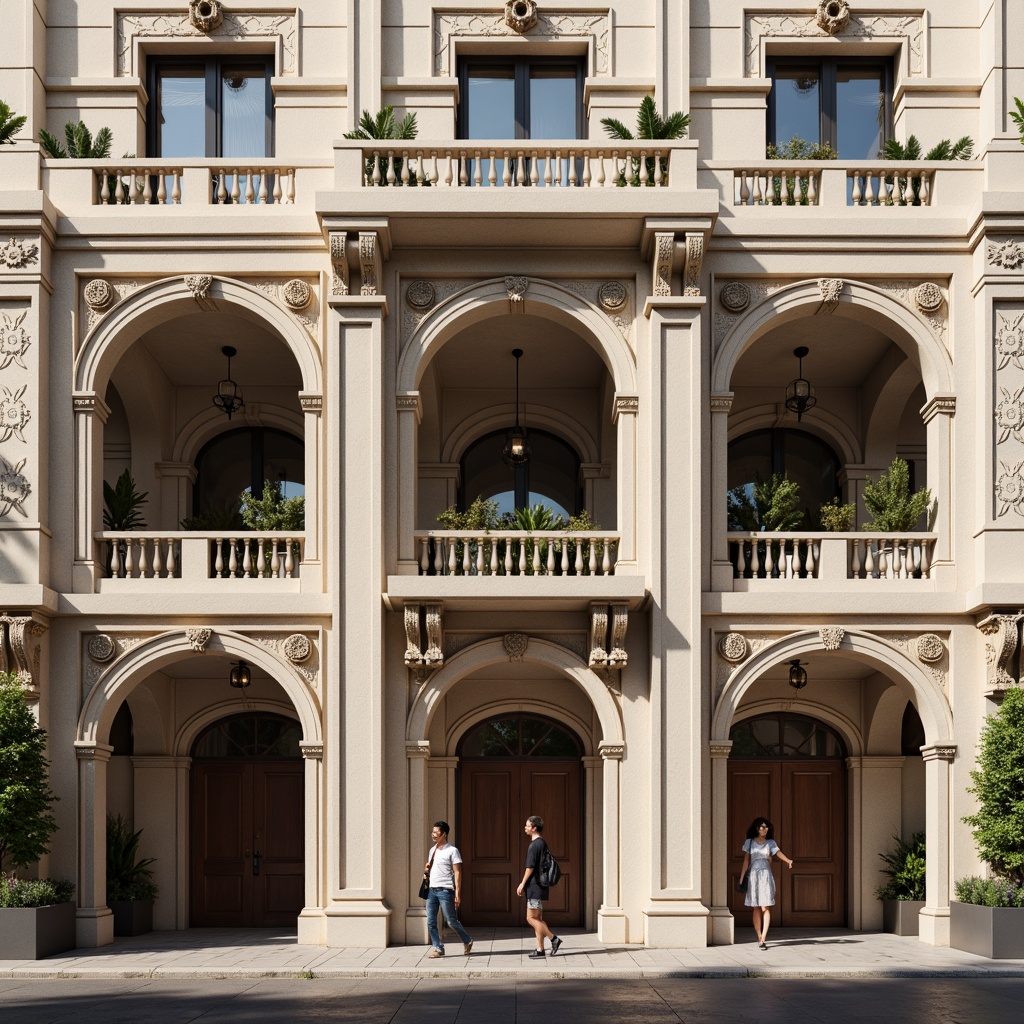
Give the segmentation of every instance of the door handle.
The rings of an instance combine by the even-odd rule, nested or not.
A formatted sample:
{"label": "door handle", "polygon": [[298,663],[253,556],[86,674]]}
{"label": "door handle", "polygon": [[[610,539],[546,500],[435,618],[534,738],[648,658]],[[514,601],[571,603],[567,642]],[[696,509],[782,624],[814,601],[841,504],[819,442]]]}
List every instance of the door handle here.
{"label": "door handle", "polygon": [[260,860],[262,855],[259,850],[255,850],[252,855],[253,865],[253,876],[259,876],[260,872]]}

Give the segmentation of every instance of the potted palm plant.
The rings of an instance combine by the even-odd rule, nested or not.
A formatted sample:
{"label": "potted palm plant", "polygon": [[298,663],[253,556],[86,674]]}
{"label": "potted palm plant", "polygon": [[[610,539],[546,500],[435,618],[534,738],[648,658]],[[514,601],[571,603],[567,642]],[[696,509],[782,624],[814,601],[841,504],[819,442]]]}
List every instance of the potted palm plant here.
{"label": "potted palm plant", "polygon": [[[757,533],[784,532],[798,530],[806,517],[799,507],[799,485],[782,474],[774,473],[765,479],[756,473],[753,485],[741,484],[729,490],[727,497],[729,530]],[[746,544],[742,542],[736,545],[734,566],[741,577],[753,575],[777,576],[785,572],[779,558],[786,552],[794,552],[794,541],[771,542],[771,569],[764,560],[769,550],[767,540],[756,540],[757,561],[765,567],[751,566],[746,554]],[[751,548],[750,555],[752,560],[755,551]]]}
{"label": "potted palm plant", "polygon": [[107,852],[107,903],[114,916],[114,935],[129,936],[143,934],[152,930],[153,904],[159,890],[153,881],[150,867],[155,858],[139,858],[138,851],[142,830],[134,831],[124,817],[119,814],[107,818],[106,848]]}
{"label": "potted palm plant", "polygon": [[998,711],[988,719],[982,730],[976,769],[969,774],[974,785],[967,790],[977,797],[978,811],[961,819],[974,828],[974,837],[981,859],[990,867],[991,877],[960,878],[955,884],[956,899],[951,901],[950,942],[953,947],[995,959],[1024,958],[1024,803],[1021,797],[1021,780],[1024,776],[1024,690],[1013,688],[1006,691]]}
{"label": "potted palm plant", "polygon": [[[133,478],[129,469],[124,469],[113,486],[104,480],[103,487],[104,504],[103,525],[105,531],[120,532],[146,529],[146,524],[140,510],[148,501],[148,492],[137,492]],[[125,575],[127,544],[124,540],[110,543],[107,558],[107,575]],[[118,564],[114,564],[115,552]]]}
{"label": "potted palm plant", "polygon": [[925,903],[925,879],[926,869],[924,832],[916,832],[908,841],[897,835],[893,835],[894,847],[890,852],[878,854],[885,865],[882,870],[888,879],[885,884],[876,889],[876,897],[883,902],[883,928],[887,932],[902,936],[919,935],[918,916]]}
{"label": "potted palm plant", "polygon": [[72,900],[74,889],[72,882],[47,879],[23,879],[15,877],[14,870],[32,867],[49,849],[49,840],[57,828],[51,806],[57,799],[48,785],[48,761],[45,756],[47,732],[39,727],[27,703],[21,683],[14,673],[1,673],[0,678],[0,960],[40,959],[75,947],[75,906]]}
{"label": "potted palm plant", "polygon": [[[926,486],[910,493],[909,478],[909,466],[905,460],[897,457],[875,482],[869,477],[864,488],[864,502],[871,519],[864,526],[864,531],[901,535],[916,531],[922,518],[928,514],[932,507],[931,491]],[[921,544],[909,545],[907,539],[895,537],[895,549],[892,543],[879,543],[878,553],[887,558],[897,551],[908,571],[907,575],[918,575],[921,568]],[[909,553],[911,563],[906,562]]]}

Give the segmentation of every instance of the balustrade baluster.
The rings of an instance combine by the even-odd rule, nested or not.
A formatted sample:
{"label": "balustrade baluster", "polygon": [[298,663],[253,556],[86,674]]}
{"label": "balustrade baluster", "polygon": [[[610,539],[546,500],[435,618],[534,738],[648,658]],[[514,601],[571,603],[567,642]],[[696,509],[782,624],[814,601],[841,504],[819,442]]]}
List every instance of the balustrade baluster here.
{"label": "balustrade baluster", "polygon": [[[156,194],[157,202],[162,205],[166,203],[167,197],[166,176],[160,173],[157,177],[157,192]],[[180,187],[180,173],[175,170],[171,176],[172,181],[171,196],[172,204],[179,204],[181,196]]]}
{"label": "balustrade baluster", "polygon": [[577,576],[583,575],[585,565],[584,556],[584,547],[585,541],[581,537],[576,546],[575,550],[574,569]]}
{"label": "balustrade baluster", "polygon": [[274,187],[272,192],[274,205],[282,205],[283,195],[282,180],[284,176],[283,172],[274,175]]}
{"label": "balustrade baluster", "polygon": [[462,572],[463,577],[470,575],[471,559],[471,538],[467,536],[462,538],[463,549]]}
{"label": "balustrade baluster", "polygon": [[494,150],[490,150],[488,155],[489,161],[489,166],[487,178],[490,187],[496,187],[497,181],[497,164],[495,152]]}
{"label": "balustrade baluster", "polygon": [[214,569],[215,578],[222,578],[224,567],[223,556],[223,538],[218,537],[214,539],[215,548]]}
{"label": "balustrade baluster", "polygon": [[515,182],[516,186],[524,186],[527,179],[527,162],[523,150],[519,150],[517,155],[516,162],[516,169]]}
{"label": "balustrade baluster", "polygon": [[499,563],[498,558],[498,542],[496,538],[491,538],[490,543],[489,575],[494,576],[498,574]]}
{"label": "balustrade baluster", "polygon": [[432,151],[431,158],[429,178],[429,182],[431,186],[435,186],[439,180],[438,164],[436,151]]}
{"label": "balustrade baluster", "polygon": [[578,177],[577,172],[575,151],[569,150],[568,163],[569,174],[568,179],[570,187],[575,187],[578,183]]}
{"label": "balustrade baluster", "polygon": [[446,542],[448,545],[448,575],[453,576],[457,575],[457,567],[458,563],[457,558],[458,543],[456,538],[449,538]]}
{"label": "balustrade baluster", "polygon": [[269,576],[272,578],[278,578],[281,570],[281,561],[279,553],[279,547],[277,539],[269,538],[270,548],[270,569]]}
{"label": "balustrade baluster", "polygon": [[242,177],[242,171],[244,171],[245,185],[244,196],[246,204],[250,205],[255,202],[255,192],[253,184],[253,177],[250,169],[246,168],[236,169],[236,178]]}
{"label": "balustrade baluster", "polygon": [[639,182],[642,187],[646,187],[650,179],[648,170],[647,161],[645,154],[642,151],[639,157]]}
{"label": "balustrade baluster", "polygon": [[153,562],[152,566],[153,574],[153,578],[163,578],[163,569],[162,550],[163,538],[155,538],[153,541]]}
{"label": "balustrade baluster", "polygon": [[818,177],[818,172],[808,172],[808,186],[807,197],[809,205],[815,206],[818,205],[818,189],[817,185]]}
{"label": "balustrade baluster", "polygon": [[440,576],[444,575],[444,570],[446,565],[445,550],[445,546],[448,542],[442,538],[436,538],[435,541],[434,567],[435,575]]}
{"label": "balustrade baluster", "polygon": [[506,540],[505,554],[503,563],[506,576],[511,575],[514,564],[513,557],[514,541],[511,537]]}
{"label": "balustrade baluster", "polygon": [[817,560],[815,548],[819,542],[816,540],[807,541],[807,552],[805,564],[806,578],[816,578],[816,572]]}
{"label": "balustrade baluster", "polygon": [[544,170],[543,179],[544,185],[550,187],[552,184],[552,158],[551,151],[545,151],[544,160]]}
{"label": "balustrade baluster", "polygon": [[166,568],[167,578],[175,578],[176,574],[176,563],[175,548],[177,542],[173,539],[168,539],[168,544]]}
{"label": "balustrade baluster", "polygon": [[473,177],[473,186],[480,187],[483,180],[481,160],[481,151],[478,150],[474,152]]}
{"label": "balustrade baluster", "polygon": [[847,544],[853,547],[848,552],[849,563],[853,579],[861,579],[862,558],[861,560],[861,540],[858,538],[854,538]]}
{"label": "balustrade baluster", "polygon": [[921,578],[926,579],[930,578],[931,554],[931,540],[923,540],[920,545],[920,564]]}
{"label": "balustrade baluster", "polygon": [[610,575],[612,570],[611,551],[611,541],[607,540],[601,545],[602,551],[601,569],[603,575]]}
{"label": "balustrade baluster", "polygon": [[612,172],[609,178],[609,187],[617,187],[621,177],[619,162],[619,154],[617,150],[613,150],[611,156],[611,162]]}
{"label": "balustrade baluster", "polygon": [[124,578],[133,578],[134,574],[134,553],[133,549],[134,545],[131,538],[127,538],[124,542],[126,547],[124,566]]}
{"label": "balustrade baluster", "polygon": [[870,540],[865,540],[865,573],[864,577],[869,579],[874,578],[876,570],[876,560],[875,558],[876,552]]}
{"label": "balustrade baluster", "polygon": [[527,564],[527,545],[525,537],[518,540],[519,549],[518,566],[518,573],[521,577],[526,574]]}
{"label": "balustrade baluster", "polygon": [[407,150],[402,155],[400,181],[402,186],[408,186],[410,178],[410,166],[412,158]]}
{"label": "balustrade baluster", "polygon": [[851,197],[852,205],[860,206],[863,195],[860,182],[860,174],[857,172],[851,172],[851,176],[853,181]]}
{"label": "balustrade baluster", "polygon": [[531,568],[534,576],[540,575],[541,563],[540,542],[535,538],[530,538],[531,558]]}
{"label": "balustrade baluster", "polygon": [[[263,168],[258,168],[259,176],[259,183],[256,201],[260,204],[266,205],[268,200],[268,192],[266,180],[266,170]],[[253,170],[250,173],[250,182],[252,176]]]}
{"label": "balustrade baluster", "polygon": [[468,158],[465,154],[461,154],[458,158],[459,164],[459,175],[458,179],[461,186],[465,187],[469,185],[468,166]]}
{"label": "balustrade baluster", "polygon": [[108,203],[110,197],[109,184],[109,179],[106,172],[97,171],[96,173],[102,183],[99,190],[99,197],[100,203],[104,205]]}
{"label": "balustrade baluster", "polygon": [[228,578],[235,578],[238,573],[237,546],[237,538],[231,537],[228,542],[229,546],[228,559]]}
{"label": "balustrade baluster", "polygon": [[560,574],[564,576],[569,574],[569,550],[570,544],[568,538],[563,540],[561,547]]}
{"label": "balustrade baluster", "polygon": [[261,536],[256,539],[256,558],[254,568],[254,573],[257,578],[266,578],[269,574],[267,567],[267,563],[265,547],[265,538]]}
{"label": "balustrade baluster", "polygon": [[555,542],[552,540],[547,543],[547,548],[545,568],[547,576],[554,575],[556,563],[555,558]]}
{"label": "balustrade baluster", "polygon": [[444,183],[445,187],[451,187],[453,182],[453,173],[451,153],[450,151],[446,151],[444,156],[445,162],[445,168]]}
{"label": "balustrade baluster", "polygon": [[484,558],[484,536],[476,537],[475,575],[479,576],[483,576]]}
{"label": "balustrade baluster", "polygon": [[661,187],[665,184],[664,179],[664,175],[662,167],[662,156],[661,151],[655,151],[654,158],[654,181],[656,187]]}
{"label": "balustrade baluster", "polygon": [[597,172],[596,181],[597,187],[602,188],[606,185],[604,158],[603,154],[598,153],[596,157],[597,167]]}
{"label": "balustrade baluster", "polygon": [[596,576],[598,563],[597,554],[597,543],[595,539],[591,538],[589,546],[588,556],[587,571],[590,576]]}
{"label": "balustrade baluster", "polygon": [[421,553],[419,561],[420,575],[428,575],[429,567],[429,552],[428,554],[429,539],[421,536],[420,541]]}
{"label": "balustrade baluster", "polygon": [[254,575],[252,570],[251,545],[250,539],[246,537],[243,541],[242,576],[248,578]]}
{"label": "balustrade baluster", "polygon": [[218,173],[218,185],[216,193],[217,200],[217,204],[223,205],[226,203],[228,195],[226,185],[226,171],[222,169]]}
{"label": "balustrade baluster", "polygon": [[921,175],[920,198],[922,205],[926,206],[930,206],[932,186],[932,171],[922,171]]}
{"label": "balustrade baluster", "polygon": [[[771,541],[764,541],[764,560],[765,578],[773,578],[775,567],[775,555]],[[757,544],[759,560],[760,560],[761,550],[761,543]]]}
{"label": "balustrade baluster", "polygon": [[232,204],[238,204],[242,195],[239,176],[237,169],[231,169],[230,172],[232,183],[230,194]]}
{"label": "balustrade baluster", "polygon": [[624,178],[627,186],[632,186],[635,180],[634,160],[633,151],[627,150],[624,155]]}
{"label": "balustrade baluster", "polygon": [[131,172],[128,177],[127,194],[129,202],[134,205],[139,205],[141,202],[141,197],[142,189],[140,188],[138,180],[134,172]]}
{"label": "balustrade baluster", "polygon": [[148,574],[147,541],[145,538],[139,538],[139,560],[138,564],[139,578],[146,578]]}
{"label": "balustrade baluster", "polygon": [[285,555],[284,566],[285,578],[291,579],[293,576],[295,564],[293,550],[294,538],[285,538]]}
{"label": "balustrade baluster", "polygon": [[583,173],[582,177],[583,187],[590,188],[592,183],[591,160],[590,150],[588,150],[584,153],[583,160]]}
{"label": "balustrade baluster", "polygon": [[530,183],[532,187],[536,187],[540,180],[540,172],[541,156],[538,150],[529,159],[529,164],[530,168],[529,177]]}
{"label": "balustrade baluster", "polygon": [[[146,172],[143,177],[143,187],[142,187],[139,201],[148,206],[152,201],[153,196],[152,187],[152,176]],[[158,177],[159,181],[163,182],[163,174]]]}
{"label": "balustrade baluster", "polygon": [[417,186],[422,186],[427,177],[424,167],[423,156],[422,151],[417,151],[416,158],[416,168],[415,179]]}
{"label": "balustrade baluster", "polygon": [[749,203],[751,193],[748,183],[748,173],[745,169],[735,172],[739,180],[739,205],[747,206]]}

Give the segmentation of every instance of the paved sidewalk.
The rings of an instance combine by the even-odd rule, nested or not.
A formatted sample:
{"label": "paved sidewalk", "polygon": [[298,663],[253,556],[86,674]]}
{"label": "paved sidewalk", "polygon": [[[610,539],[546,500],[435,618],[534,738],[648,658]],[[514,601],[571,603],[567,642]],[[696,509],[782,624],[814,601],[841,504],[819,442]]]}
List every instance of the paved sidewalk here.
{"label": "paved sidewalk", "polygon": [[152,978],[175,979],[246,978],[531,978],[539,975],[569,978],[676,978],[1011,977],[1024,978],[1024,960],[991,960],[948,948],[933,948],[914,938],[840,930],[773,929],[769,937],[769,949],[761,952],[752,941],[703,949],[650,949],[635,945],[604,946],[594,934],[567,930],[560,954],[538,962],[527,957],[534,945],[521,929],[476,929],[472,956],[464,957],[460,942],[446,943],[447,955],[443,960],[425,958],[430,946],[395,946],[387,949],[335,948],[300,945],[289,934],[265,930],[194,929],[180,932],[154,932],[96,949],[81,949],[39,961],[0,961],[0,978]]}

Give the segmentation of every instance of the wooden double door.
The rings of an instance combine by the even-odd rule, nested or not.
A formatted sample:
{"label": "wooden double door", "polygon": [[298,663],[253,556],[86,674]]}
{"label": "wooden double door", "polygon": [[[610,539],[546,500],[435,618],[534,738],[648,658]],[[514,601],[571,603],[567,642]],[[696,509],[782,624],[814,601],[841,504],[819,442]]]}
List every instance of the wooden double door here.
{"label": "wooden double door", "polygon": [[523,829],[527,817],[535,814],[545,819],[544,836],[563,873],[544,907],[544,918],[554,927],[579,926],[582,912],[582,762],[532,759],[489,758],[477,761],[465,760],[460,764],[459,834],[456,840],[463,857],[463,894],[460,917],[467,926],[524,926],[526,921],[526,901],[515,893],[522,878],[529,840]]}
{"label": "wooden double door", "polygon": [[776,902],[772,912],[772,926],[803,927],[843,926],[846,921],[845,888],[845,767],[841,759],[761,759],[741,760],[729,758],[728,765],[728,810],[729,878],[731,909],[738,925],[751,923],[752,911],[744,905],[744,895],[735,890],[743,862],[742,848],[748,827],[757,816],[767,817],[775,827],[775,838],[782,851],[796,863],[792,871],[775,858],[771,865],[776,883]]}
{"label": "wooden double door", "polygon": [[191,926],[232,927],[293,927],[304,903],[304,767],[301,760],[233,760],[192,762],[191,859]]}

